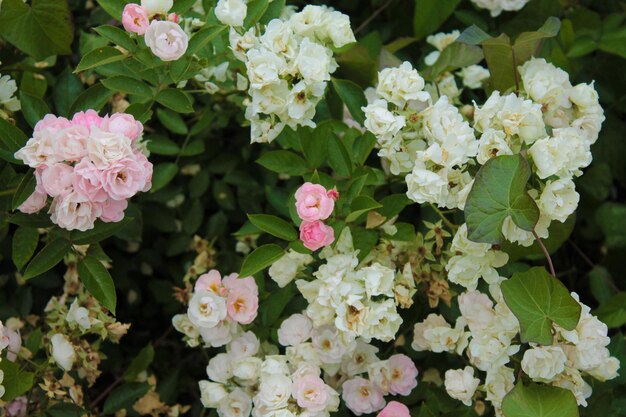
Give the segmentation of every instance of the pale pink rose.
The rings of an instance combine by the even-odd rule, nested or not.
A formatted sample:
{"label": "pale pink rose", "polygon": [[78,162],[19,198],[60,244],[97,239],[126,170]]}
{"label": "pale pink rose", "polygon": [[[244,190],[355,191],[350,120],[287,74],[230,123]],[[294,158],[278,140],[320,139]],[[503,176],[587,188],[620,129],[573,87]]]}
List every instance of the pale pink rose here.
{"label": "pale pink rose", "polygon": [[140,152],[136,151],[134,154],[135,160],[142,166],[144,174],[145,182],[144,188],[140,191],[144,192],[148,192],[152,186],[153,165],[149,161],[145,155]]}
{"label": "pale pink rose", "polygon": [[132,141],[136,140],[143,132],[143,125],[135,119],[132,115],[123,113],[114,113],[113,115],[103,117],[102,129],[114,133],[119,133],[127,137]]}
{"label": "pale pink rose", "polygon": [[314,222],[303,221],[300,226],[300,238],[305,247],[313,251],[333,243],[334,239],[334,232],[332,228],[326,225],[321,221],[312,221]]}
{"label": "pale pink rose", "polygon": [[52,197],[63,196],[72,192],[74,180],[74,168],[64,163],[55,163],[43,169],[41,173],[41,184],[46,193]]}
{"label": "pale pink rose", "polygon": [[308,317],[302,314],[293,314],[282,322],[277,332],[279,343],[283,346],[296,346],[308,340],[311,336],[313,328],[313,323]]}
{"label": "pale pink rose", "polygon": [[345,381],[342,386],[343,390],[342,397],[347,406],[352,412],[358,416],[363,414],[367,414],[375,412],[381,409],[385,406],[385,401],[383,395],[377,387],[373,383],[366,379],[358,377]]}
{"label": "pale pink rose", "polygon": [[114,163],[122,159],[133,156],[132,144],[129,138],[119,133],[109,132],[94,126],[91,130],[91,134],[87,143],[87,149],[90,160],[100,169],[107,169]]}
{"label": "pale pink rose", "polygon": [[210,270],[209,272],[199,276],[196,282],[194,287],[195,291],[200,291],[211,292],[222,296],[226,296],[226,288],[222,286],[222,280],[220,272],[216,270]]}
{"label": "pale pink rose", "polygon": [[469,291],[462,294],[458,297],[459,308],[462,315],[472,332],[478,332],[487,328],[495,319],[495,312],[493,308],[493,303],[486,294],[484,294],[478,291]]}
{"label": "pale pink rose", "polygon": [[87,200],[94,202],[103,202],[108,199],[108,194],[104,191],[102,182],[103,174],[88,158],[83,158],[79,163],[74,166],[74,191],[82,195]]}
{"label": "pale pink rose", "polygon": [[83,158],[87,153],[87,142],[89,135],[89,129],[81,125],[73,125],[65,129],[58,130],[53,138],[53,147],[56,154],[56,158],[60,161],[77,161]]}
{"label": "pale pink rose", "polygon": [[16,398],[8,403],[5,408],[6,414],[7,417],[27,417],[27,404],[28,404],[26,396],[22,396]]}
{"label": "pale pink rose", "polygon": [[61,227],[67,230],[76,230],[85,231],[93,228],[95,220],[101,215],[102,210],[99,204],[88,201],[83,196],[75,192],[62,197],[60,196],[53,199],[49,212],[51,215],[51,221]]}
{"label": "pale pink rose", "polygon": [[395,354],[390,357],[388,361],[389,371],[389,392],[394,395],[401,395],[406,396],[410,394],[413,389],[417,386],[417,379],[418,371],[412,360],[407,356],[403,354]]}
{"label": "pale pink rose", "polygon": [[71,121],[73,125],[81,125],[91,129],[94,126],[100,128],[102,121],[102,119],[95,110],[89,108],[89,110],[76,113],[73,117]]}
{"label": "pale pink rose", "polygon": [[53,137],[56,131],[49,130],[45,130],[35,131],[32,138],[29,139],[24,146],[14,154],[15,158],[23,161],[27,165],[33,168],[36,168],[44,164],[51,164],[59,161],[53,145]]}
{"label": "pale pink rose", "polygon": [[222,284],[225,288],[229,290],[243,288],[248,290],[257,295],[258,295],[258,287],[253,277],[248,277],[240,278],[238,274],[233,273],[223,278]]}
{"label": "pale pink rose", "polygon": [[305,374],[294,379],[292,387],[292,396],[296,399],[298,406],[305,409],[310,412],[318,412],[324,410],[329,400],[329,393],[328,388],[324,382],[319,376],[312,374]]}
{"label": "pale pink rose", "polygon": [[7,350],[6,358],[13,363],[15,361],[20,350],[22,344],[22,340],[19,332],[10,328],[5,326],[0,326],[0,346],[5,346]]}
{"label": "pale pink rose", "polygon": [[187,49],[188,45],[188,36],[177,23],[166,21],[153,20],[145,33],[144,39],[147,46],[151,49],[152,53],[164,61],[173,61],[178,59],[183,56]]}
{"label": "pale pink rose", "polygon": [[295,203],[298,215],[303,221],[313,222],[313,221],[326,219],[331,215],[334,208],[334,198],[328,195],[327,190],[322,186],[318,184],[314,184],[307,182],[302,185],[295,193],[296,203]]}
{"label": "pale pink rose", "polygon": [[387,405],[376,417],[411,417],[410,412],[407,406],[401,403],[394,401],[390,401]]}
{"label": "pale pink rose", "polygon": [[167,20],[175,23],[179,23],[179,16],[175,13],[170,13],[167,18]]}
{"label": "pale pink rose", "polygon": [[52,114],[48,114],[34,126],[34,132],[45,130],[50,130],[54,131],[64,129],[69,127],[72,125],[70,121],[63,117],[58,117]]}
{"label": "pale pink rose", "polygon": [[140,35],[143,35],[149,26],[149,21],[148,14],[145,8],[137,4],[131,3],[124,6],[122,17],[122,22],[123,26],[126,31]]}
{"label": "pale pink rose", "polygon": [[104,222],[117,222],[121,221],[124,217],[124,212],[128,205],[128,200],[115,200],[109,199],[101,203],[100,202],[101,213],[99,218]]}
{"label": "pale pink rose", "polygon": [[40,192],[36,190],[18,207],[19,211],[23,213],[30,214],[35,213],[41,210],[46,205],[48,195],[44,192]]}
{"label": "pale pink rose", "polygon": [[147,180],[144,167],[137,162],[135,158],[129,157],[116,162],[103,171],[102,176],[102,182],[103,188],[112,199],[119,200],[127,199],[133,196],[138,192],[144,189]]}
{"label": "pale pink rose", "polygon": [[226,301],[227,310],[229,318],[241,324],[250,324],[257,317],[258,303],[258,295],[252,289],[245,287],[237,287],[229,289]]}

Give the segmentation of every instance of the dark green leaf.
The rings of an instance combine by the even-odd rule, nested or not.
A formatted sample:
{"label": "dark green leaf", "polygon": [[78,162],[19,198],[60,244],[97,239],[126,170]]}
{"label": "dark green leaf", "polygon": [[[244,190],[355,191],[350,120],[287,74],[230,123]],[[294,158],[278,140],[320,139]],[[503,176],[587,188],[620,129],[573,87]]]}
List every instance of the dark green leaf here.
{"label": "dark green leaf", "polygon": [[365,120],[365,116],[362,107],[367,106],[367,101],[362,89],[358,85],[351,81],[332,78],[332,84],[335,90],[347,107],[355,121],[362,125]]}
{"label": "dark green leaf", "polygon": [[12,206],[13,210],[17,209],[34,191],[36,186],[36,179],[33,170],[29,168],[29,170],[22,178],[13,196],[12,202]]}
{"label": "dark green leaf", "polygon": [[171,110],[167,109],[159,108],[157,111],[157,116],[162,124],[169,130],[173,133],[181,135],[184,135],[188,133],[188,128],[185,122],[179,114]]}
{"label": "dark green leaf", "polygon": [[34,127],[36,123],[42,119],[47,114],[51,112],[48,106],[45,101],[40,98],[33,95],[28,94],[22,91],[20,94],[20,98],[22,109],[22,113],[24,117],[31,127]]}
{"label": "dark green leaf", "polygon": [[182,91],[178,89],[174,88],[169,88],[159,92],[155,98],[157,102],[170,109],[180,113],[191,113],[194,111],[191,99],[190,100],[189,96]]}
{"label": "dark green leaf", "polygon": [[0,148],[2,152],[0,155],[3,159],[13,163],[21,163],[21,161],[16,160],[13,155],[17,151],[25,145],[28,139],[24,133],[18,128],[14,126],[2,118],[0,118]]}
{"label": "dark green leaf", "polygon": [[73,231],[71,235],[72,243],[77,245],[94,244],[102,241],[114,235],[126,227],[133,219],[129,217],[126,217],[118,222],[108,222],[96,221],[94,228],[84,231]]}
{"label": "dark green leaf", "polygon": [[105,46],[93,50],[84,55],[74,71],[75,73],[83,71],[125,59],[127,56],[117,49],[109,46]]}
{"label": "dark green leaf", "polygon": [[154,358],[154,349],[152,343],[148,343],[139,353],[132,361],[131,363],[124,373],[123,378],[127,381],[131,381],[136,380],[140,373],[145,371],[152,362]]}
{"label": "dark green leaf", "polygon": [[191,55],[198,52],[202,49],[218,36],[228,27],[224,25],[217,25],[215,26],[208,26],[203,28],[194,34],[191,38],[189,42],[187,53]]}
{"label": "dark green leaf", "polygon": [[116,302],[117,298],[115,290],[115,286],[112,278],[108,271],[100,261],[92,256],[88,255],[78,262],[78,271],[81,281],[89,292],[105,307],[115,315]]}
{"label": "dark green leaf", "polygon": [[160,155],[176,155],[180,152],[180,148],[177,143],[164,136],[160,135],[152,135],[147,138],[148,150],[152,153]]}
{"label": "dark green leaf", "polygon": [[71,248],[69,241],[60,238],[51,241],[40,251],[35,256],[28,265],[24,273],[23,278],[27,280],[37,276],[49,270],[59,263]]}
{"label": "dark green leaf", "polygon": [[596,221],[606,237],[606,244],[610,247],[626,247],[626,205],[610,202],[606,202],[596,211],[595,216]]}
{"label": "dark green leaf", "polygon": [[454,11],[460,2],[460,0],[415,0],[415,5],[413,21],[414,37],[419,40],[436,31],[448,18]]}
{"label": "dark green leaf", "polygon": [[113,415],[117,411],[123,408],[129,408],[138,399],[145,395],[150,390],[150,385],[145,382],[127,382],[115,389],[107,398],[104,403],[103,412],[106,415]]}
{"label": "dark green leaf", "polygon": [[12,245],[12,260],[18,270],[21,270],[32,257],[37,247],[39,239],[39,234],[36,228],[30,227],[18,227],[13,236]]}
{"label": "dark green leaf", "polygon": [[104,25],[94,28],[96,32],[113,43],[129,51],[133,51],[136,47],[135,41],[130,37],[129,33],[124,30],[114,26]]}
{"label": "dark green leaf", "polygon": [[620,292],[612,297],[607,301],[601,304],[601,306],[593,313],[610,328],[618,328],[626,324],[626,292]]}
{"label": "dark green leaf", "polygon": [[263,154],[256,162],[269,170],[279,173],[298,176],[303,175],[309,171],[306,162],[298,155],[290,151],[282,150],[272,151]]}
{"label": "dark green leaf", "polygon": [[248,215],[250,222],[258,228],[263,231],[281,239],[289,241],[293,241],[297,238],[297,234],[292,224],[276,216],[263,214],[257,214],[255,215]]}
{"label": "dark green leaf", "polygon": [[423,72],[424,77],[431,80],[435,79],[440,74],[447,71],[451,72],[464,67],[479,63],[484,57],[483,53],[480,47],[464,43],[454,42],[446,47],[441,53],[435,63],[424,71]]}
{"label": "dark green leaf", "polygon": [[80,94],[73,103],[69,112],[70,114],[91,109],[98,111],[105,105],[113,94],[113,92],[108,89],[103,85],[98,83],[92,86]]}
{"label": "dark green leaf", "polygon": [[159,164],[154,167],[151,192],[155,192],[167,185],[176,175],[178,171],[178,167],[175,163],[169,162]]}
{"label": "dark green leaf", "polygon": [[79,79],[72,72],[68,66],[57,79],[56,83],[52,92],[52,96],[57,114],[63,116],[68,116],[72,103],[84,90],[83,86]]}
{"label": "dark green leaf", "polygon": [[104,86],[115,92],[120,92],[143,97],[152,97],[153,91],[148,85],[143,82],[133,78],[125,76],[115,76],[110,78],[104,79],[101,81]]}
{"label": "dark green leaf", "polygon": [[289,285],[275,292],[266,300],[262,303],[259,309],[261,313],[261,321],[263,325],[269,327],[275,324],[280,317],[285,308],[293,298],[294,295],[293,286]]}
{"label": "dark green leaf", "polygon": [[357,219],[363,214],[369,211],[382,207],[380,203],[376,202],[375,200],[370,197],[366,196],[358,196],[352,201],[350,214],[346,218],[346,222],[351,222]]}

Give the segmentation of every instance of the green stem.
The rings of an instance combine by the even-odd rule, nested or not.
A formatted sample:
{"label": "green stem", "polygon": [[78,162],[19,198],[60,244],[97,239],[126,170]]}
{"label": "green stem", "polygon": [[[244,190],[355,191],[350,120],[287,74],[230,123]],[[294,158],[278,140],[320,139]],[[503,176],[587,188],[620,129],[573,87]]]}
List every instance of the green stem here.
{"label": "green stem", "polygon": [[429,203],[432,208],[438,215],[444,223],[449,228],[455,233],[458,228],[458,226],[454,224],[449,220],[447,218],[443,212],[433,204]]}

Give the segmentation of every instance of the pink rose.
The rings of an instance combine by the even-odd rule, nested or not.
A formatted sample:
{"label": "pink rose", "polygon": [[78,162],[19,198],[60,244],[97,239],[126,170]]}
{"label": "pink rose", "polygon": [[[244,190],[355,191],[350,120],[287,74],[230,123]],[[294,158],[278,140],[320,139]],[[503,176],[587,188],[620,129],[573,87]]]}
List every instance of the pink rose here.
{"label": "pink rose", "polygon": [[136,33],[139,35],[143,35],[149,26],[149,21],[148,14],[145,8],[137,4],[131,3],[124,6],[122,17],[122,23],[125,30],[132,33]]}
{"label": "pink rose", "polygon": [[48,114],[34,126],[34,132],[45,130],[50,130],[54,131],[64,129],[69,127],[72,125],[70,121],[63,117],[58,117],[52,114]]}
{"label": "pink rose", "polygon": [[410,412],[407,406],[401,403],[394,401],[390,401],[387,405],[376,417],[411,417]]}
{"label": "pink rose", "polygon": [[295,193],[296,203],[295,203],[298,215],[303,221],[312,222],[318,220],[325,220],[330,216],[334,208],[334,198],[328,195],[327,190],[322,186],[318,184],[314,184],[307,182],[302,185]]}
{"label": "pink rose", "polygon": [[222,296],[226,295],[226,289],[222,285],[222,280],[220,272],[216,270],[210,270],[209,272],[199,276],[195,284],[194,291],[200,291],[211,292]]}
{"label": "pink rose", "polygon": [[236,287],[229,290],[226,301],[228,317],[233,320],[241,324],[249,324],[256,318],[258,307],[258,294],[246,287]]}
{"label": "pink rose", "polygon": [[91,129],[92,126],[101,127],[102,119],[95,110],[90,109],[83,112],[83,111],[76,113],[73,117],[71,121],[73,125],[81,125]]}
{"label": "pink rose", "polygon": [[165,61],[173,61],[178,59],[183,56],[187,49],[188,45],[188,36],[177,23],[166,21],[153,20],[146,31],[144,39],[146,44],[151,50],[154,55]]}
{"label": "pink rose", "polygon": [[305,374],[294,379],[292,387],[292,396],[296,399],[298,406],[305,409],[309,412],[319,412],[325,409],[329,400],[329,394],[327,386],[319,376],[312,374]]}
{"label": "pink rose", "polygon": [[409,357],[403,354],[395,354],[390,357],[388,361],[389,365],[389,392],[394,395],[401,395],[406,396],[410,394],[413,389],[417,386],[417,379],[418,371],[413,362]]}
{"label": "pink rose", "polygon": [[48,195],[44,192],[34,191],[18,208],[19,211],[23,213],[30,214],[35,213],[41,210],[46,204]]}
{"label": "pink rose", "polygon": [[52,197],[67,195],[73,190],[74,174],[74,168],[64,163],[55,163],[43,169],[41,173],[41,184],[46,193]]}
{"label": "pink rose", "polygon": [[101,214],[99,218],[104,222],[117,222],[121,221],[124,217],[124,212],[128,205],[128,200],[118,200],[108,199],[100,204]]}
{"label": "pink rose", "polygon": [[25,396],[21,396],[8,403],[5,408],[6,414],[7,417],[27,417],[27,399]]}
{"label": "pink rose", "polygon": [[385,406],[385,401],[383,395],[377,387],[369,380],[357,376],[355,378],[345,381],[342,386],[343,390],[342,397],[347,406],[352,412],[358,416],[363,414],[367,414],[375,412],[381,409]]}
{"label": "pink rose", "polygon": [[87,158],[83,158],[79,163],[74,166],[74,181],[73,186],[75,191],[83,196],[87,200],[95,202],[102,202],[109,198],[102,185],[102,172]]}
{"label": "pink rose", "polygon": [[61,227],[67,230],[76,230],[85,231],[93,228],[95,220],[101,215],[102,210],[99,204],[88,201],[83,196],[75,192],[73,192],[65,196],[59,196],[54,198],[50,207],[49,212],[51,215],[51,221]]}
{"label": "pink rose", "polygon": [[3,325],[0,329],[0,345],[6,346],[7,350],[6,359],[13,362],[17,359],[17,355],[19,352],[22,345],[22,340],[20,335],[18,331],[9,328]]}
{"label": "pink rose", "polygon": [[143,165],[139,164],[135,158],[129,157],[115,162],[102,172],[102,182],[103,188],[112,199],[119,200],[127,199],[133,196],[138,192],[144,189],[146,185],[148,172],[146,173]]}
{"label": "pink rose", "polygon": [[134,156],[137,162],[142,166],[145,179],[145,184],[142,190],[140,191],[144,192],[148,192],[152,186],[152,182],[153,166],[151,162],[149,162],[148,158],[143,154],[141,152],[135,151]]}
{"label": "pink rose", "polygon": [[83,158],[87,153],[87,142],[89,135],[89,129],[81,125],[73,125],[69,127],[61,130],[58,130],[54,136],[52,145],[56,154],[56,159],[63,161],[77,161]]}
{"label": "pink rose", "polygon": [[167,20],[175,23],[179,23],[179,16],[175,13],[170,13],[167,18]]}
{"label": "pink rose", "polygon": [[305,247],[313,251],[333,243],[334,239],[334,231],[331,227],[326,225],[321,221],[317,220],[312,222],[307,221],[303,221],[300,226],[300,238]]}
{"label": "pink rose", "polygon": [[123,113],[114,113],[113,115],[104,117],[103,119],[102,128],[107,131],[121,134],[127,137],[132,141],[138,138],[143,133],[143,125],[135,119],[132,115]]}

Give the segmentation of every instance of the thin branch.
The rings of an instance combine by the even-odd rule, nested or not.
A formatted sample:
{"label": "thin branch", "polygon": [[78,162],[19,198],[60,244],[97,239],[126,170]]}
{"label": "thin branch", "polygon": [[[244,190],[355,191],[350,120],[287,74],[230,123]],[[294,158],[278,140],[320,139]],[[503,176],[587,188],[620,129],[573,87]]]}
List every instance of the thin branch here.
{"label": "thin branch", "polygon": [[556,273],[553,264],[552,260],[548,251],[541,239],[537,234],[533,228],[532,233],[535,239],[541,248],[547,260],[549,267],[552,276],[556,278]]}
{"label": "thin branch", "polygon": [[356,34],[362,30],[373,20],[389,6],[394,0],[388,0],[388,1],[372,13],[373,14],[369,17],[360,25],[354,30],[354,34]]}
{"label": "thin branch", "polygon": [[445,224],[450,228],[452,232],[454,232],[459,228],[449,220],[447,218],[443,212],[437,207],[433,204],[429,202],[430,205],[433,209],[438,215],[444,223]]}
{"label": "thin branch", "polygon": [[[592,269],[596,267],[596,266],[593,262],[584,252],[574,241],[570,239],[568,241],[577,253],[585,262]],[[619,292],[620,290],[616,285],[616,284],[603,274],[600,274],[605,283],[611,287],[614,291]]]}
{"label": "thin branch", "polygon": [[115,388],[123,381],[123,377],[122,376],[118,376],[111,385],[108,386],[95,400],[90,403],[90,409],[94,409],[100,402],[106,398],[111,391]]}

